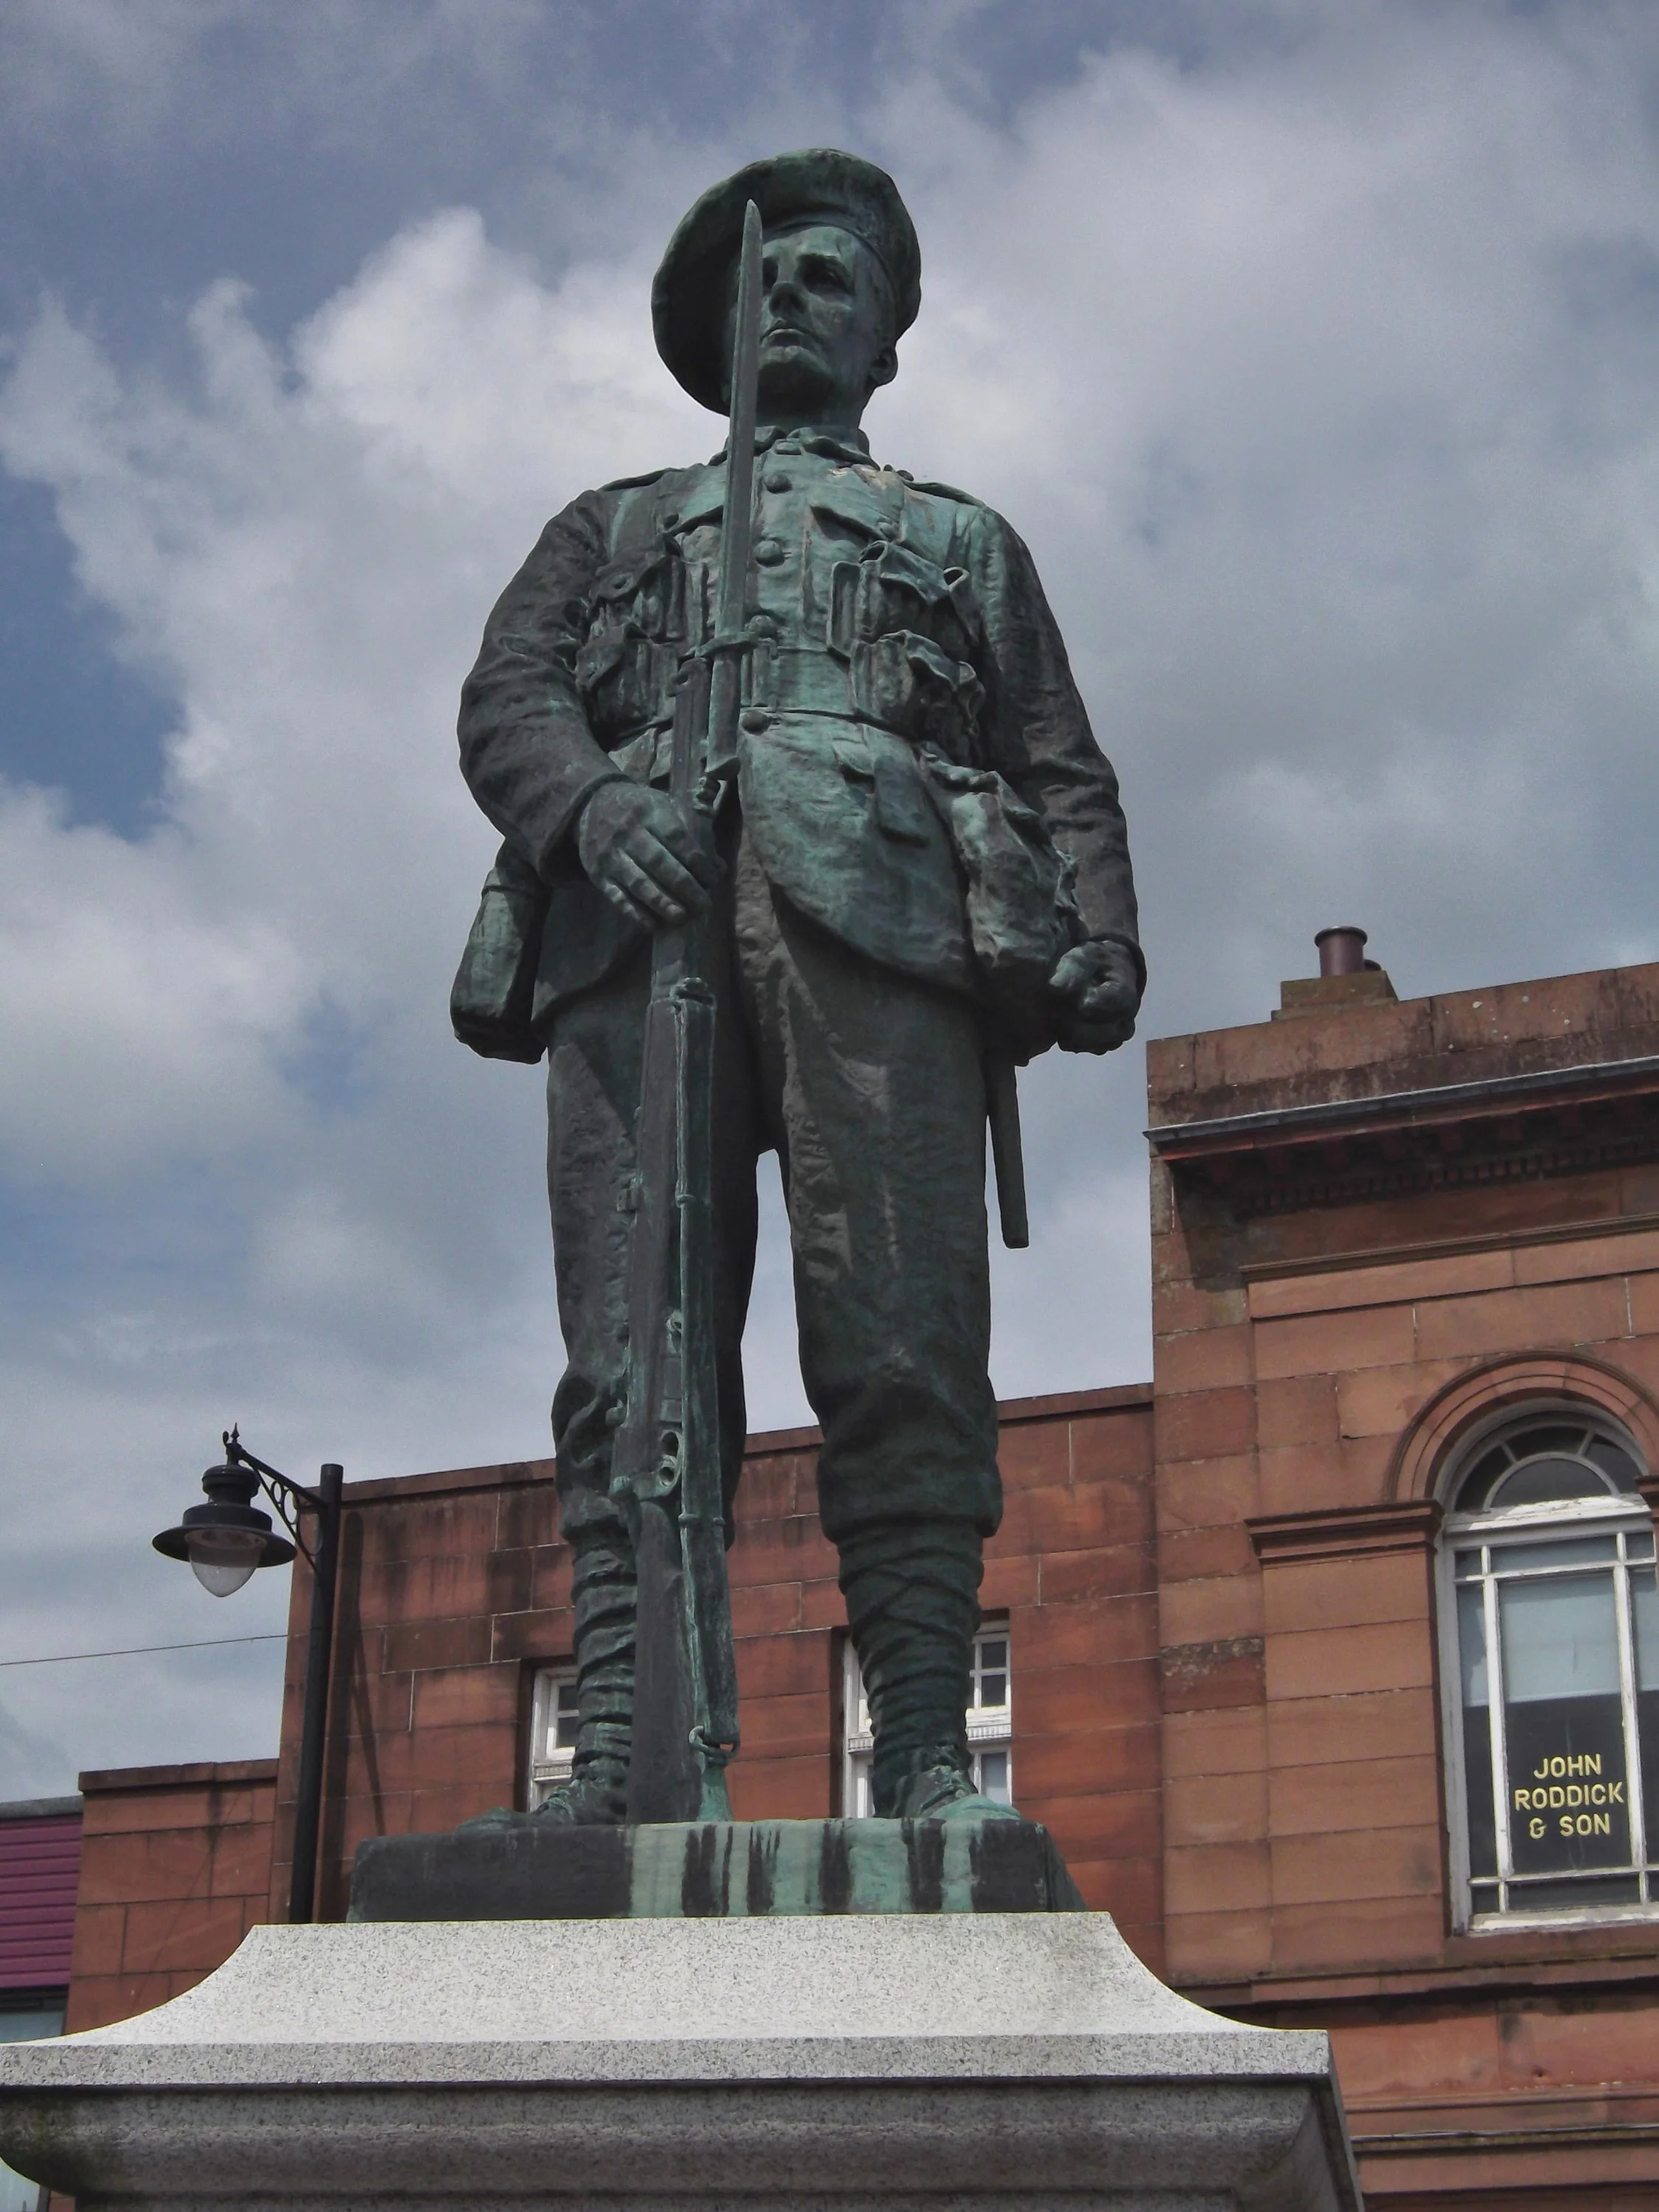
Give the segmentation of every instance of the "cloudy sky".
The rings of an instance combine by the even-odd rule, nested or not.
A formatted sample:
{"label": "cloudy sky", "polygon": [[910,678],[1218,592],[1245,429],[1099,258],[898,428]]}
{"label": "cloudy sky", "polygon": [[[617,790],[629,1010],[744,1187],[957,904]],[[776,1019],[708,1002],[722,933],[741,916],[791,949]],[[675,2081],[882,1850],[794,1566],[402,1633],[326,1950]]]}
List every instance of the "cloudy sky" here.
{"label": "cloudy sky", "polygon": [[[149,1550],[234,1417],[258,1451],[301,1475],[336,1457],[356,1477],[539,1454],[558,1355],[543,1211],[538,1077],[471,1058],[447,1035],[446,993],[493,841],[453,766],[453,702],[489,605],[550,513],[594,481],[708,453],[721,434],[655,362],[648,279],[672,222],[699,189],[746,159],[799,143],[840,143],[896,173],[923,239],[925,309],[866,424],[879,457],[975,489],[1031,542],[1129,807],[1152,977],[1143,1033],[1261,1019],[1327,921],[1362,921],[1404,996],[1659,954],[1650,852],[1659,822],[1659,13],[1573,0],[0,0],[0,1659],[270,1632],[283,1615],[285,1575],[220,1607]],[[1139,1378],[1148,1371],[1139,1046],[1108,1062],[1045,1063],[1025,1085],[1035,1246],[999,1262],[995,1380],[1006,1395]],[[0,1798],[71,1788],[78,1768],[270,1749],[278,1650],[270,1644],[0,1671]],[[775,1202],[749,1347],[757,1425],[803,1418]]]}

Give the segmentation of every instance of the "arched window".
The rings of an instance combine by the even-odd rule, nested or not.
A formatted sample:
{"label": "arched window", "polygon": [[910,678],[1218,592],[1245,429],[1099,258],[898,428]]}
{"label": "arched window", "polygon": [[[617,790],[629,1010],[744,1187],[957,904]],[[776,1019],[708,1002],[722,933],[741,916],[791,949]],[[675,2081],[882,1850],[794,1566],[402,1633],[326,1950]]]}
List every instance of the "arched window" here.
{"label": "arched window", "polygon": [[1449,1737],[1455,1747],[1453,1838],[1467,1924],[1565,1914],[1601,1917],[1659,1911],[1659,1607],[1653,1522],[1636,1486],[1643,1471],[1632,1443],[1606,1418],[1559,1407],[1531,1408],[1489,1425],[1449,1465],[1442,1493],[1448,1508],[1442,1541]]}

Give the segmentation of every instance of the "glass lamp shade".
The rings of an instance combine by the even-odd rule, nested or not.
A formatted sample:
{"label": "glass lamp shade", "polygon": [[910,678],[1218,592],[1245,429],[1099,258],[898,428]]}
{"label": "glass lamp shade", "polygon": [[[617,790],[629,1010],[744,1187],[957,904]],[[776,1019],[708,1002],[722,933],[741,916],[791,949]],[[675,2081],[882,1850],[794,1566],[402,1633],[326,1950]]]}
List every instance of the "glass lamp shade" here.
{"label": "glass lamp shade", "polygon": [[229,1596],[244,1585],[264,1562],[266,1538],[256,1530],[216,1528],[191,1529],[186,1539],[189,1562],[199,1583],[216,1597]]}
{"label": "glass lamp shade", "polygon": [[166,1556],[189,1562],[199,1583],[215,1596],[228,1596],[243,1586],[258,1568],[287,1564],[296,1555],[295,1545],[275,1533],[270,1516],[252,1504],[258,1477],[248,1468],[228,1463],[206,1470],[202,1485],[210,1503],[186,1510],[179,1526],[164,1531],[153,1539],[154,1548]]}

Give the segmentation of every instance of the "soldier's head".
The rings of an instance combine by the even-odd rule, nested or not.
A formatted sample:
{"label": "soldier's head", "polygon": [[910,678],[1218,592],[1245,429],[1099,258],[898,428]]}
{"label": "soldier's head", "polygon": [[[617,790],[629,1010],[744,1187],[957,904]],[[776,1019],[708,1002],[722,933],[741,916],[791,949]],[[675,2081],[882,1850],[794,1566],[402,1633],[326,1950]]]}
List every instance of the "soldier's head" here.
{"label": "soldier's head", "polygon": [[810,149],[751,165],[703,195],[674,233],[653,289],[653,320],[659,352],[681,384],[708,407],[726,411],[737,252],[744,205],[753,198],[764,223],[760,347],[760,418],[856,422],[872,392],[896,373],[896,339],[915,319],[920,299],[920,254],[913,225],[891,179],[867,161],[833,149]]}
{"label": "soldier's head", "polygon": [[[892,380],[897,368],[891,290],[881,265],[860,239],[837,225],[815,222],[774,228],[763,234],[758,363],[759,416],[765,422],[788,419],[856,423],[873,391]],[[727,280],[724,339],[726,360],[731,361],[736,287],[735,267]]]}

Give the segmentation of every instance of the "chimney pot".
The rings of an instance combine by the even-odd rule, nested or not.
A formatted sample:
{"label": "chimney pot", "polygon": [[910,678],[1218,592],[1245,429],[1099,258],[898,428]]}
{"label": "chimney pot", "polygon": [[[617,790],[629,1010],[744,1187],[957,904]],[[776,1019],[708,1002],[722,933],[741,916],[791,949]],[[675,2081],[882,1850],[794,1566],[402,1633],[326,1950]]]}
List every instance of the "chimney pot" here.
{"label": "chimney pot", "polygon": [[1354,925],[1328,927],[1316,933],[1315,942],[1319,952],[1321,978],[1329,978],[1362,973],[1369,965],[1364,955],[1368,933]]}

